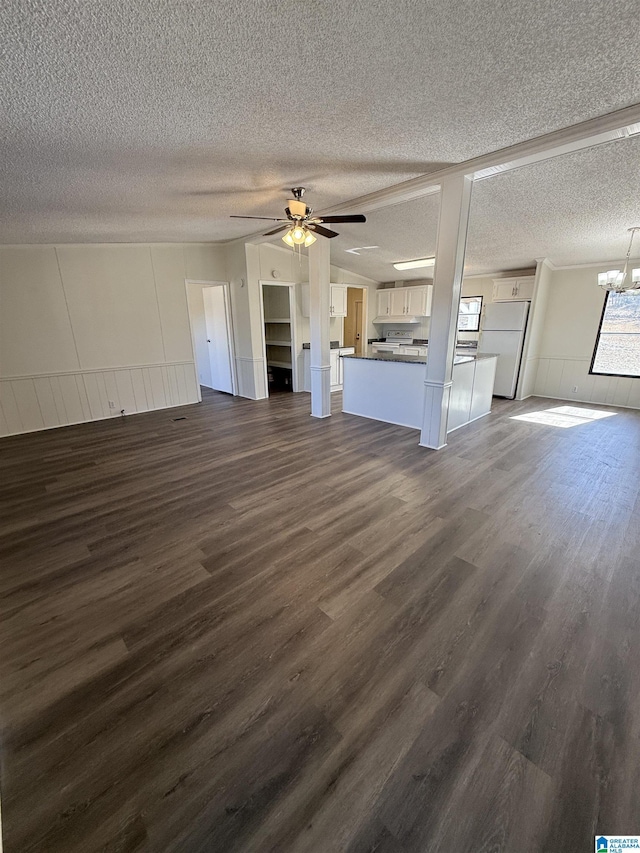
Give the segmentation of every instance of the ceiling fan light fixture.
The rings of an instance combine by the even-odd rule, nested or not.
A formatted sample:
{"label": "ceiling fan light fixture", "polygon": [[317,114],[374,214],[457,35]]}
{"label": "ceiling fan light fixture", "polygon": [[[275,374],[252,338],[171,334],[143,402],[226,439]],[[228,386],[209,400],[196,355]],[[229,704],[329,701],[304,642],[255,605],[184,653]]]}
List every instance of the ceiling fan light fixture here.
{"label": "ceiling fan light fixture", "polygon": [[[307,233],[304,242],[304,246],[307,247],[311,246],[316,240],[317,239],[314,234],[310,231],[307,231]],[[636,271],[640,274],[640,270]]]}
{"label": "ceiling fan light fixture", "polygon": [[306,236],[306,228],[299,226],[294,226],[290,231],[291,237],[295,245],[300,245],[304,244]]}
{"label": "ceiling fan light fixture", "polygon": [[304,218],[307,212],[307,207],[305,203],[299,200],[295,199],[289,199],[288,204],[289,210],[292,216]]}
{"label": "ceiling fan light fixture", "polygon": [[288,245],[292,248],[296,245],[295,244],[291,236],[291,231],[292,229],[288,230],[281,239]]}
{"label": "ceiling fan light fixture", "polygon": [[424,267],[435,266],[435,257],[418,259],[394,263],[393,266],[396,270],[406,270]]}

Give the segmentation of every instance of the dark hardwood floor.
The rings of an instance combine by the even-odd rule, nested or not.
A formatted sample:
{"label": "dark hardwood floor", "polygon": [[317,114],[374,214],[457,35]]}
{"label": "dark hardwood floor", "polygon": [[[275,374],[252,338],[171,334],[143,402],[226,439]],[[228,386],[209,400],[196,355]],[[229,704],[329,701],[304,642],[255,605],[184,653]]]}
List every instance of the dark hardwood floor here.
{"label": "dark hardwood floor", "polygon": [[435,453],[417,447],[417,432],[341,414],[334,394],[335,417],[321,422],[308,417],[308,395],[281,395],[269,401],[253,402],[211,392],[200,405],[6,439],[0,441],[1,749],[5,853],[110,851],[424,853],[568,853],[592,850],[594,833],[640,834],[640,413],[627,411],[568,430],[509,419],[514,414],[561,405],[553,401],[497,402],[493,415],[452,435],[448,449]]}

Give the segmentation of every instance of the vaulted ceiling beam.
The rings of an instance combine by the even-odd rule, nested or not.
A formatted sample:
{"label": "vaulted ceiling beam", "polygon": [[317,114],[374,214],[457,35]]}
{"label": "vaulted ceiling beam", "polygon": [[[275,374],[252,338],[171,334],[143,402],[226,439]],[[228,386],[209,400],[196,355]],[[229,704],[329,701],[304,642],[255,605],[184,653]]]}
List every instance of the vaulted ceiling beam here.
{"label": "vaulted ceiling beam", "polygon": [[635,135],[640,133],[640,103],[629,107],[480,156],[342,203],[320,213],[320,215],[356,209],[365,212],[425,196],[439,191],[441,181],[448,176],[463,175],[476,180],[487,178],[563,155]]}

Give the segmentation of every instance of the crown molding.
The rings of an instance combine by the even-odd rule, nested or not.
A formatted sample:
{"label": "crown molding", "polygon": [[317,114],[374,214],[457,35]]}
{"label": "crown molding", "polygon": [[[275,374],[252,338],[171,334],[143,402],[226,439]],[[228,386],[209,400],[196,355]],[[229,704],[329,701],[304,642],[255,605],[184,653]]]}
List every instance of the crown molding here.
{"label": "crown molding", "polygon": [[[623,267],[626,262],[626,258],[619,260],[611,260],[581,264],[556,265],[551,268],[555,271],[582,269],[609,268],[617,266]],[[629,262],[630,266],[635,268],[634,264],[640,266],[640,258],[634,259],[630,257]]]}

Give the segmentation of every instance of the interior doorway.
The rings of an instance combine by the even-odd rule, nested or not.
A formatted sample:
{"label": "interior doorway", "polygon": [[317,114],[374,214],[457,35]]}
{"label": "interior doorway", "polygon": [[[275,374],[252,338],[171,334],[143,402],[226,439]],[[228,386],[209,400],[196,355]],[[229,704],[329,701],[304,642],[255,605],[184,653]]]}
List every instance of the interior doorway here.
{"label": "interior doorway", "polygon": [[236,394],[230,302],[228,282],[187,282],[187,297],[193,345],[198,377],[200,385],[229,394]]}
{"label": "interior doorway", "polygon": [[288,282],[268,282],[260,281],[266,385],[268,396],[273,393],[298,391],[297,361],[295,284]]}
{"label": "interior doorway", "polygon": [[362,287],[347,286],[347,313],[344,321],[343,344],[346,347],[354,346],[356,354],[362,355],[365,344],[365,324],[367,289]]}

